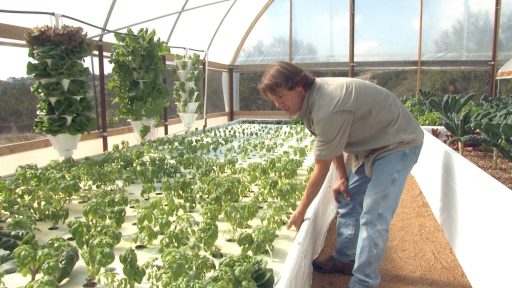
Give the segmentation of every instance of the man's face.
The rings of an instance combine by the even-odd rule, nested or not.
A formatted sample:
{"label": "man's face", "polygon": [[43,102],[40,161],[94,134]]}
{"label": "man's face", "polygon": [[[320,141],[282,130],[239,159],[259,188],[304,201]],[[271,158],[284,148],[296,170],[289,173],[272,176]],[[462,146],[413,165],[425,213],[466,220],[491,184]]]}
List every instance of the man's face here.
{"label": "man's face", "polygon": [[278,91],[275,95],[270,95],[270,99],[273,101],[277,108],[286,112],[290,116],[294,116],[300,112],[305,95],[305,90],[301,87],[297,87],[293,90],[287,90],[283,89]]}

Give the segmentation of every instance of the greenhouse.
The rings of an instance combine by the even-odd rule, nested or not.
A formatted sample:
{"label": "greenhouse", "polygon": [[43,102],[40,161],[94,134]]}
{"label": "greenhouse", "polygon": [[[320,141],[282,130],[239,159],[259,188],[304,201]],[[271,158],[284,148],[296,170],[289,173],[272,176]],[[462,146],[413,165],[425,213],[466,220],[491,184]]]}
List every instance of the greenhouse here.
{"label": "greenhouse", "polygon": [[[320,133],[297,112],[282,102],[289,94],[270,94],[259,84],[274,63],[290,63],[318,79],[349,79],[384,89],[422,125],[423,145],[417,162],[407,175],[404,192],[389,228],[389,238],[380,269],[380,287],[512,287],[508,274],[512,237],[507,221],[512,215],[508,204],[512,202],[512,0],[453,0],[335,1],[253,0],[105,1],[23,0],[4,2],[0,8],[0,204],[0,287],[346,287],[355,285],[350,275],[320,273],[310,264],[316,259],[329,257],[336,246],[336,219],[342,218],[332,192],[337,186],[339,167],[334,160],[298,227],[287,227],[319,172]],[[282,91],[296,95],[293,87]]]}

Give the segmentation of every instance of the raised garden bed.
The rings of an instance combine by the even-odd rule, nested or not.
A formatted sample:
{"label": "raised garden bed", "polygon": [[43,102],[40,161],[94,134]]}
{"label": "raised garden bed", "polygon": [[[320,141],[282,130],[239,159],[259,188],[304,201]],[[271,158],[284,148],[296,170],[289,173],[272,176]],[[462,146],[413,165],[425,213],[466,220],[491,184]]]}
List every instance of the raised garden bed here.
{"label": "raised garden bed", "polygon": [[438,139],[431,135],[427,129],[425,136],[425,142],[418,162],[413,169],[412,173],[432,210],[468,279],[473,287],[501,287],[510,285],[510,280],[508,276],[508,261],[512,256],[512,251],[509,247],[512,240],[512,234],[508,228],[508,219],[512,219],[512,212],[509,207],[512,202],[512,191],[504,185]]}

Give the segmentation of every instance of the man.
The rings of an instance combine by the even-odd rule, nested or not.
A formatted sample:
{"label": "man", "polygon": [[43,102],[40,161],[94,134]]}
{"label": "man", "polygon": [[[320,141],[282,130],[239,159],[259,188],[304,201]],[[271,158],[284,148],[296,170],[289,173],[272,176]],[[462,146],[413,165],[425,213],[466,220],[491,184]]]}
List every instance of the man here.
{"label": "man", "polygon": [[[380,266],[388,240],[388,229],[397,207],[408,175],[418,158],[423,140],[423,132],[417,121],[404,107],[398,98],[388,90],[366,81],[350,78],[316,78],[296,65],[286,62],[277,62],[266,71],[260,80],[259,89],[261,93],[275,103],[278,108],[285,111],[291,116],[297,115],[316,138],[314,146],[315,166],[300,203],[288,222],[288,229],[294,227],[299,231],[307,209],[318,193],[330,169],[331,163],[335,164],[338,178],[332,189],[334,199],[338,203],[337,238],[334,255],[323,261],[313,260],[313,270],[323,273],[341,273],[353,276],[348,284],[351,288],[379,286],[380,280]],[[343,152],[347,153],[352,159],[345,164]]]}

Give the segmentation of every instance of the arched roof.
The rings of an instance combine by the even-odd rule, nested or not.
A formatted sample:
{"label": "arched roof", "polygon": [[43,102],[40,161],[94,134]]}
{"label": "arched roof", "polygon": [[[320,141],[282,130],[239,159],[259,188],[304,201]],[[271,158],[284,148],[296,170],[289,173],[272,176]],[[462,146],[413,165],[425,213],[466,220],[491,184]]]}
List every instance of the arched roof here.
{"label": "arched roof", "polygon": [[[113,43],[115,40],[112,32],[124,32],[128,26],[135,31],[141,28],[155,29],[157,37],[167,42],[169,46],[189,48],[198,52],[203,55],[208,51],[208,56],[211,61],[227,64],[232,63],[241,41],[258,17],[272,1],[264,0],[195,0],[164,1],[156,0],[134,1],[117,1],[93,0],[82,2],[61,0],[49,1],[26,0],[22,1],[11,1],[2,6],[2,23],[25,27],[32,27],[44,25],[55,25],[56,21],[69,25],[82,27],[87,32],[90,39]],[[53,13],[61,16],[59,20],[52,16],[39,12]],[[174,48],[171,52],[181,54],[180,48]]]}
{"label": "arched roof", "polygon": [[[176,47],[190,48],[208,56],[208,60],[227,65],[258,64],[268,64],[278,60],[287,60],[299,63],[340,63],[337,67],[355,65],[365,67],[365,62],[380,62],[385,63],[410,61],[405,66],[421,61],[480,61],[476,65],[482,67],[495,58],[502,64],[512,56],[512,0],[417,0],[396,0],[384,2],[377,0],[351,0],[343,1],[327,0],[309,1],[287,0],[147,0],[143,1],[111,0],[68,1],[64,0],[41,1],[37,0],[21,0],[17,1],[5,1],[0,9],[1,23],[25,27],[55,24],[55,18],[45,14],[35,14],[26,12],[45,12],[63,15],[61,23],[83,27],[91,39],[115,42],[112,31],[123,32],[129,26],[135,31],[143,27],[154,29],[161,40],[168,41],[172,53],[184,54],[184,50]],[[502,27],[497,35],[497,55],[493,55],[494,28],[497,24]],[[500,19],[495,19],[497,8],[501,14]],[[0,26],[0,38],[5,38],[2,30]],[[461,65],[456,62],[451,62],[452,66]],[[8,41],[0,41],[0,47]],[[103,32],[102,27],[109,31]]]}

